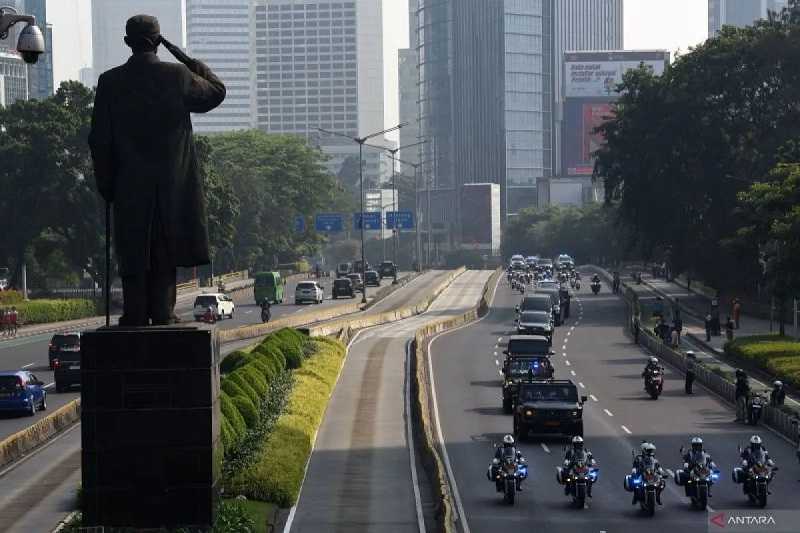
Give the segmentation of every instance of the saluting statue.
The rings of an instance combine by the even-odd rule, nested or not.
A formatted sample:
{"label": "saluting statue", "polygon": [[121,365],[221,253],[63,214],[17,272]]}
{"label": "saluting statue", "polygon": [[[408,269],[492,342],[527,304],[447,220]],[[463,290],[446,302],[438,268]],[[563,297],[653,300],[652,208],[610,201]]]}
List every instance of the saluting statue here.
{"label": "saluting statue", "polygon": [[[177,321],[174,312],[176,293],[176,267],[209,264],[207,220],[202,180],[196,158],[190,114],[208,112],[220,105],[226,94],[225,86],[203,62],[192,59],[161,36],[158,20],[153,16],[137,15],[127,21],[125,42],[134,52],[127,62],[102,74],[97,86],[91,132],[89,138],[98,190],[104,199],[113,204],[115,249],[123,285],[124,306],[120,326],[166,325]],[[161,62],[156,54],[161,43],[183,64]]]}

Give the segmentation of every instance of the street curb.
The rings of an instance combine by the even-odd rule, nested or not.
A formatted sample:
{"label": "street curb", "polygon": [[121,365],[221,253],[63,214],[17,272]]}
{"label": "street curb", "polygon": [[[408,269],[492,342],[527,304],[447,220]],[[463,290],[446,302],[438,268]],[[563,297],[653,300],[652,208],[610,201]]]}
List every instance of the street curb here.
{"label": "street curb", "polygon": [[80,419],[81,409],[80,399],[76,399],[63,406],[54,412],[31,426],[12,435],[0,442],[0,468],[24,457],[27,453],[48,441],[56,435],[72,425]]}

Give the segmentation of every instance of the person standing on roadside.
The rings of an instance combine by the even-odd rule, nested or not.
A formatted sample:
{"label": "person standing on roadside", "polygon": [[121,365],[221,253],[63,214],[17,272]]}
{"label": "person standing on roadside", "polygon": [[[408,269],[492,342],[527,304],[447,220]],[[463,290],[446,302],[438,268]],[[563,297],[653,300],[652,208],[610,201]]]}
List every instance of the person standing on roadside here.
{"label": "person standing on roadside", "polygon": [[706,336],[706,342],[711,342],[712,322],[713,319],[711,314],[707,313],[704,319],[705,332]]}
{"label": "person standing on roadside", "polygon": [[747,374],[742,369],[736,369],[736,387],[735,391],[736,409],[736,417],[735,422],[745,422],[747,418],[746,414],[747,410],[748,399],[751,391]]}
{"label": "person standing on roadside", "polygon": [[733,307],[732,311],[734,324],[736,329],[740,328],[741,304],[739,298],[735,298],[733,302]]}
{"label": "person standing on roadside", "polygon": [[671,329],[670,338],[670,345],[673,349],[677,349],[679,345],[679,341],[680,337],[679,333],[676,327],[674,325]]}
{"label": "person standing on roadside", "polygon": [[728,341],[732,341],[734,337],[734,333],[735,325],[734,321],[729,317],[726,317],[725,329],[726,331],[726,338]]}
{"label": "person standing on roadside", "polygon": [[686,364],[685,387],[685,392],[688,396],[693,394],[693,381],[695,380],[696,358],[694,351],[686,351]]}
{"label": "person standing on roadside", "polygon": [[782,381],[776,380],[773,384],[773,389],[770,394],[770,405],[773,407],[779,407],[784,405],[785,399],[785,392],[784,387]]}

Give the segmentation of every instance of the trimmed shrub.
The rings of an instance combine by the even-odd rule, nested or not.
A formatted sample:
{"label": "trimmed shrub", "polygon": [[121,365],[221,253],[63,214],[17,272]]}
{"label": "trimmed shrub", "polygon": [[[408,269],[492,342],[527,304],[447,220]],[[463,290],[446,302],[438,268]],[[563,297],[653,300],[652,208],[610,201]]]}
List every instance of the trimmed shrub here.
{"label": "trimmed shrub", "polygon": [[794,386],[800,385],[800,342],[789,337],[783,337],[777,335],[762,335],[741,337],[726,343],[724,349],[727,354],[749,361],[773,375]]}
{"label": "trimmed shrub", "polygon": [[313,357],[305,360],[301,369],[294,372],[294,385],[284,412],[277,421],[255,463],[249,468],[243,470],[234,477],[229,484],[230,489],[251,499],[274,502],[282,507],[289,507],[296,502],[304,474],[306,464],[312,448],[313,438],[321,423],[345,356],[345,347],[340,343],[321,342],[311,339],[315,349]]}
{"label": "trimmed shrub", "polygon": [[252,429],[258,424],[260,416],[257,408],[245,395],[231,397],[233,402],[243,419],[248,429]]}
{"label": "trimmed shrub", "polygon": [[266,379],[254,365],[247,365],[233,372],[243,375],[247,382],[255,391],[258,395],[258,401],[253,403],[260,403],[261,399],[265,396],[268,390],[268,384]]}
{"label": "trimmed shrub", "polygon": [[19,317],[19,321],[24,324],[38,324],[62,321],[75,320],[83,318],[96,316],[98,314],[94,301],[83,299],[47,300],[36,300],[26,301],[14,304],[17,309]]}
{"label": "trimmed shrub", "polygon": [[256,348],[255,352],[263,355],[274,360],[280,370],[284,370],[287,366],[285,357],[281,349],[274,343],[266,344],[268,343],[263,343]]}
{"label": "trimmed shrub", "polygon": [[266,379],[267,383],[270,383],[274,378],[276,374],[273,364],[263,356],[258,354],[251,357],[250,361],[248,362],[248,366],[251,366],[259,371],[262,376]]}
{"label": "trimmed shrub", "polygon": [[238,368],[246,362],[248,354],[240,350],[238,350],[229,354],[221,361],[220,368],[221,372],[226,374],[231,372]]}
{"label": "trimmed shrub", "polygon": [[227,376],[221,380],[221,390],[225,392],[228,396],[232,398],[236,396],[242,395],[247,396],[246,391],[241,387],[233,380],[227,378]]}
{"label": "trimmed shrub", "polygon": [[226,379],[232,380],[244,391],[246,396],[255,404],[259,403],[262,396],[252,387],[244,373],[240,371],[244,369],[240,369],[228,375]]}
{"label": "trimmed shrub", "polygon": [[247,428],[244,420],[230,397],[224,391],[220,393],[220,409],[224,418],[228,422],[233,433],[233,438],[234,442],[238,442],[244,435]]}
{"label": "trimmed shrub", "polygon": [[234,432],[231,425],[225,417],[223,416],[220,423],[221,437],[223,448],[226,451],[232,447],[236,441],[235,437]]}
{"label": "trimmed shrub", "polygon": [[13,305],[23,302],[23,297],[21,291],[11,290],[5,291],[0,291],[0,306]]}

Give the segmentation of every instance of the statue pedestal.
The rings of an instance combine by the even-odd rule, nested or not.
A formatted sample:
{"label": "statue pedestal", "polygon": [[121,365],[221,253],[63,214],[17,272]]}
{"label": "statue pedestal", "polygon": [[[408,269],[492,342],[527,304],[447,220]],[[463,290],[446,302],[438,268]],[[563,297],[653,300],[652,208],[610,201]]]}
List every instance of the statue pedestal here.
{"label": "statue pedestal", "polygon": [[216,332],[208,327],[101,328],[82,336],[82,490],[84,506],[83,525],[142,528],[185,526],[206,527],[212,525],[218,498],[218,487],[222,458],[219,400],[219,342]]}

